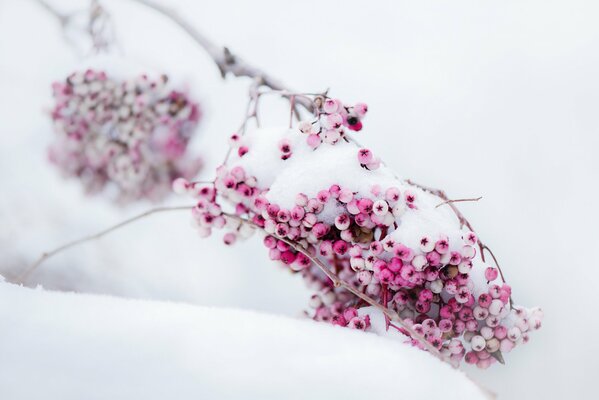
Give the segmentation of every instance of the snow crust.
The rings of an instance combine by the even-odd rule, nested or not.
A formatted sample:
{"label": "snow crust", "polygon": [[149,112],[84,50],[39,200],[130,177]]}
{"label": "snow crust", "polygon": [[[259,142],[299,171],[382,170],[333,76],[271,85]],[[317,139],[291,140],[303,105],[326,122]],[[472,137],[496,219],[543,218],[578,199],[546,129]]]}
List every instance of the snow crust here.
{"label": "snow crust", "polygon": [[106,296],[51,292],[0,282],[0,398],[12,400],[42,398],[67,400],[72,399],[226,399],[322,399],[339,398],[350,399],[387,398],[390,393],[400,393],[402,398],[419,399],[439,398],[464,400],[485,398],[485,394],[461,372],[416,349],[368,334],[314,322],[239,310],[204,307],[168,302],[129,300]]}

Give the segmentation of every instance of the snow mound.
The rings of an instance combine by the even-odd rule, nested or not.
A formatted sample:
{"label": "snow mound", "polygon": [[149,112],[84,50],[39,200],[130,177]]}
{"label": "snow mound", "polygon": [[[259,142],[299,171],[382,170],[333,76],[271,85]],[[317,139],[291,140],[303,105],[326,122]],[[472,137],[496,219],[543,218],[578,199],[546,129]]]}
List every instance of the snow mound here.
{"label": "snow mound", "polygon": [[485,398],[485,394],[461,372],[416,349],[377,336],[308,321],[232,309],[209,308],[176,303],[130,300],[104,296],[52,292],[31,289],[0,282],[0,399],[145,399],[186,398],[228,399],[232,398],[257,399],[342,398],[346,399],[385,398],[396,392],[401,398],[420,399],[440,398],[461,400]]}

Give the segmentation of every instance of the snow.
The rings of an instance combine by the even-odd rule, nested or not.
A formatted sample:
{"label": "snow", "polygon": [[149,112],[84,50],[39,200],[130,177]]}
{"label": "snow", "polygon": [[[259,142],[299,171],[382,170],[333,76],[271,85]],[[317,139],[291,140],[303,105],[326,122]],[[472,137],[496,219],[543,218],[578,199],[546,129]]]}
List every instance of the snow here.
{"label": "snow", "polygon": [[[250,151],[241,158],[235,153],[230,163],[231,167],[238,165],[243,167],[248,174],[256,177],[260,188],[271,187],[266,196],[268,200],[290,210],[295,204],[295,198],[298,193],[303,193],[312,198],[321,190],[326,190],[334,184],[358,194],[362,197],[377,198],[370,192],[375,184],[381,187],[383,195],[386,189],[393,187],[400,189],[402,195],[409,191],[417,195],[417,210],[407,210],[397,221],[400,227],[392,233],[391,238],[414,249],[418,248],[421,237],[428,236],[436,240],[444,235],[449,238],[450,250],[461,250],[465,243],[462,238],[462,233],[457,219],[449,207],[436,207],[442,200],[433,195],[405,182],[386,165],[372,171],[361,167],[357,159],[358,146],[351,142],[340,141],[334,145],[323,143],[315,151],[306,144],[306,136],[296,128],[271,127],[259,129],[251,129],[243,136],[241,144],[249,147]],[[334,207],[327,207],[318,217],[331,225],[340,211]],[[281,160],[278,145],[283,140],[289,141],[292,149],[292,156],[286,160]],[[350,137],[358,137],[364,133],[347,132]],[[365,122],[368,132],[368,115]]]}
{"label": "snow", "polygon": [[[3,339],[0,343],[0,398],[13,400],[38,398],[57,399],[161,399],[175,397],[179,399],[269,399],[342,398],[346,399],[387,398],[392,391],[410,399],[483,399],[487,396],[462,373],[418,350],[368,334],[303,320],[248,311],[194,306],[179,303],[129,300],[106,296],[59,293],[31,289],[0,282],[0,330]],[[435,384],[422,384],[430,379]]]}

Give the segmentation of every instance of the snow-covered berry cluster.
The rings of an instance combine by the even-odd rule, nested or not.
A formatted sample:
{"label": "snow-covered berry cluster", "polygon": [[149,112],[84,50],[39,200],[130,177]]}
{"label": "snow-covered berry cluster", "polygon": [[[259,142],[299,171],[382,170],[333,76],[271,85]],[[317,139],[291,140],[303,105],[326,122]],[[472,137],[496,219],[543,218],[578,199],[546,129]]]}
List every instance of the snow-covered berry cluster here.
{"label": "snow-covered berry cluster", "polygon": [[[511,287],[499,279],[499,271],[481,260],[480,253],[482,249],[475,234],[450,224],[445,215],[434,206],[434,196],[418,187],[399,180],[378,162],[375,168],[370,168],[375,159],[368,149],[358,149],[359,166],[355,163],[356,145],[348,142],[315,153],[293,128],[274,144],[259,142],[271,140],[264,131],[249,140],[233,135],[232,146],[246,149],[239,153],[238,165],[220,165],[212,185],[195,184],[179,178],[174,185],[175,192],[192,195],[198,200],[192,215],[202,236],[208,235],[216,228],[226,228],[225,243],[230,244],[259,230],[266,234],[263,242],[271,259],[302,275],[315,294],[311,297],[309,315],[316,320],[358,329],[374,328],[373,319],[376,308],[344,287],[336,287],[322,266],[354,289],[374,300],[379,305],[395,312],[404,322],[402,327],[385,316],[384,330],[405,336],[406,340],[421,348],[432,346],[455,365],[464,360],[485,369],[519,344],[527,341],[529,332],[541,326],[542,312],[538,309],[516,308],[511,301]],[[288,196],[285,190],[301,186],[303,181],[308,190]],[[318,187],[310,181],[335,182],[325,187]]]}
{"label": "snow-covered berry cluster", "polygon": [[[267,233],[264,243],[272,260],[280,261],[292,270],[303,274],[310,286],[318,290],[311,303],[314,319],[365,330],[369,323],[368,315],[358,316],[357,309],[363,305],[351,294],[333,288],[330,281],[315,267],[309,257],[288,244],[291,240],[314,257],[324,260],[341,278],[412,321],[413,328],[443,353],[456,362],[466,357],[466,361],[484,368],[496,360],[491,355],[499,351],[508,352],[517,344],[528,339],[528,331],[540,328],[542,314],[537,310],[512,309],[510,305],[510,285],[492,283],[479,294],[470,277],[477,240],[472,232],[465,233],[462,249],[451,251],[448,237],[421,237],[419,248],[411,248],[393,239],[392,233],[402,215],[412,207],[417,197],[411,193],[402,193],[395,186],[383,191],[374,187],[371,197],[358,197],[351,191],[336,185],[319,192],[312,198],[300,193],[293,208],[286,209],[269,202],[264,195],[266,191],[257,187],[257,180],[238,166],[231,169],[221,167],[213,188],[195,186],[180,180],[176,184],[178,192],[191,192],[199,198],[193,215],[203,236],[210,234],[212,229],[228,226],[230,230],[225,236],[225,243],[232,244],[237,237],[247,237],[252,231],[251,226],[224,216],[216,194],[235,204],[235,216],[245,217]],[[319,215],[331,206],[342,210],[331,224],[326,222]],[[484,274],[494,282],[497,278],[496,268],[488,267]]]}
{"label": "snow-covered berry cluster", "polygon": [[353,131],[359,131],[363,128],[362,120],[368,109],[366,104],[362,103],[358,103],[352,106],[344,105],[339,99],[325,98],[318,97],[315,103],[317,118],[313,121],[301,121],[298,127],[301,132],[308,135],[306,141],[309,147],[314,149],[318,148],[323,142],[332,145],[337,143],[345,137],[347,128]]}
{"label": "snow-covered berry cluster", "polygon": [[67,79],[53,84],[54,105],[51,114],[56,135],[49,149],[49,159],[67,176],[79,178],[88,192],[97,192],[106,188],[112,191],[117,200],[126,202],[141,199],[158,200],[168,193],[173,179],[180,177],[192,178],[202,165],[200,160],[186,155],[188,144],[201,117],[199,105],[190,99],[185,93],[170,89],[167,84],[168,79],[166,74],[155,80],[143,75],[134,79],[122,81],[109,77],[104,71],[89,70],[72,73]]}

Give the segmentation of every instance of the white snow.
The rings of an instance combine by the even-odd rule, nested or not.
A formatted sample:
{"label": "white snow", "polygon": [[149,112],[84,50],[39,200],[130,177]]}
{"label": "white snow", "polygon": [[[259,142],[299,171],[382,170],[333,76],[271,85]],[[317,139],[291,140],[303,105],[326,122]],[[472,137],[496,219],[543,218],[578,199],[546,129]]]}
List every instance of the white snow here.
{"label": "white snow", "polygon": [[[409,191],[417,195],[417,210],[407,210],[398,220],[399,228],[392,233],[391,238],[414,249],[418,249],[421,237],[428,236],[436,240],[445,235],[449,238],[450,250],[461,250],[464,244],[458,220],[448,206],[435,208],[442,200],[433,195],[407,183],[385,165],[375,170],[368,170],[361,167],[357,159],[358,148],[354,143],[341,141],[334,145],[323,143],[315,151],[306,144],[306,136],[296,128],[272,127],[260,129],[251,129],[243,136],[242,144],[249,146],[249,152],[240,158],[236,153],[232,158],[230,166],[243,166],[247,173],[256,177],[260,188],[271,187],[266,196],[268,200],[288,209],[294,207],[297,193],[302,193],[314,198],[319,191],[326,190],[334,184],[358,194],[362,197],[375,198],[370,191],[374,185],[379,185],[383,194],[387,188],[394,187],[400,189],[402,196]],[[333,207],[327,207],[318,217],[331,225],[340,211]],[[288,160],[281,160],[278,145],[283,139],[291,143],[292,155]],[[347,135],[358,137],[366,133],[355,133],[350,131]],[[365,130],[368,131],[368,115],[365,121]]]}
{"label": "white snow", "polygon": [[47,292],[0,282],[0,398],[13,400],[42,398],[49,399],[183,399],[353,399],[386,398],[393,392],[402,398],[419,399],[443,398],[449,400],[485,399],[486,395],[461,372],[414,348],[386,340],[373,335],[313,322],[246,311],[195,306],[167,302],[128,300],[105,296]]}

